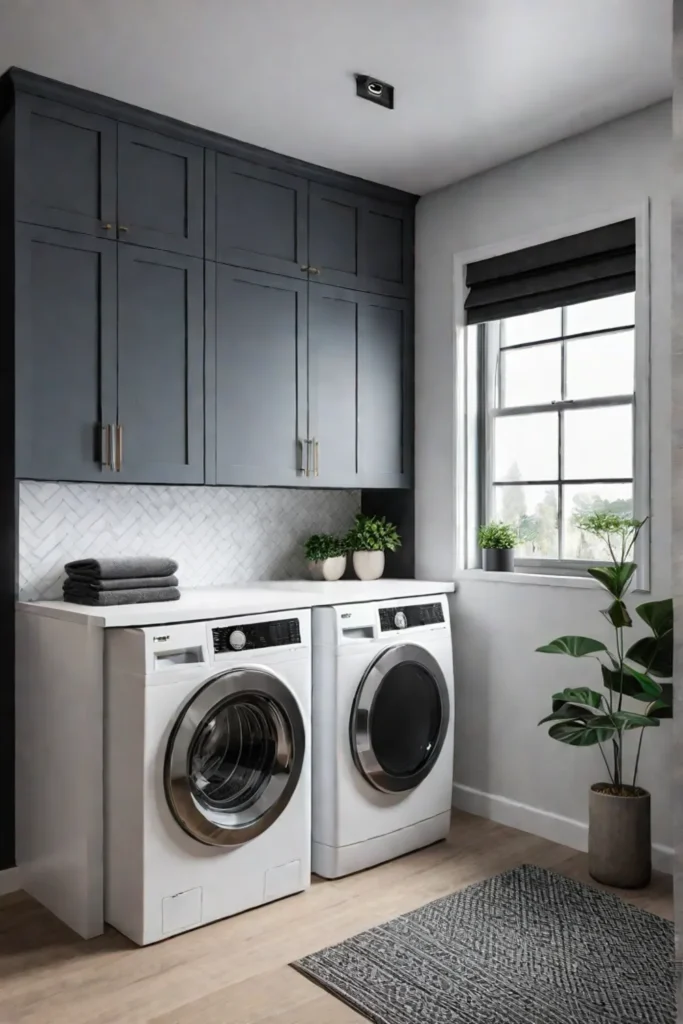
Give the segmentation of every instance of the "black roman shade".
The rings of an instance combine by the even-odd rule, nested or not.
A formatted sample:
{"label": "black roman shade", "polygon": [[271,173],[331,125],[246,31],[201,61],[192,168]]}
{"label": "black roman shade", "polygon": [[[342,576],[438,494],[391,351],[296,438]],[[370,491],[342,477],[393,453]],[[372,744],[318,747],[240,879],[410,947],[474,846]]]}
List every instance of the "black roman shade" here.
{"label": "black roman shade", "polygon": [[465,304],[468,324],[474,324],[610,296],[635,290],[635,219],[630,219],[466,265],[466,280],[468,292]]}

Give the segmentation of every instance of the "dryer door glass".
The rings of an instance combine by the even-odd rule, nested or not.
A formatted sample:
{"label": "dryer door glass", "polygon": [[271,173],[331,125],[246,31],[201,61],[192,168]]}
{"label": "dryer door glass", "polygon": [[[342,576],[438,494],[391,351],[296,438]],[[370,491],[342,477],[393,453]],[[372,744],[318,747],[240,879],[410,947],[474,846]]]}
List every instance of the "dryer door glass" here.
{"label": "dryer door glass", "polygon": [[351,719],[352,750],[357,767],[375,788],[388,792],[400,792],[415,788],[429,774],[436,763],[446,735],[450,713],[449,693],[443,673],[431,654],[417,645],[406,644],[393,647],[382,653],[368,669],[357,692]]}
{"label": "dryer door glass", "polygon": [[239,845],[263,833],[280,815],[293,795],[301,770],[305,746],[305,726],[298,702],[282,680],[265,670],[233,670],[211,680],[185,706],[170,737],[166,756],[164,780],[168,804],[177,821],[192,837],[210,845],[225,846]]}

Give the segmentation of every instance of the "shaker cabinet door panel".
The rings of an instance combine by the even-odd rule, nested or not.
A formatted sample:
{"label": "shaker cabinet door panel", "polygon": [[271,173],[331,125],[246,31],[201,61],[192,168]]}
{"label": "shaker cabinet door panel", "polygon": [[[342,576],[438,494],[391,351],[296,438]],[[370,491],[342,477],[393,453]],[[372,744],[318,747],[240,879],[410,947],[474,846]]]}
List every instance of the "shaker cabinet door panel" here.
{"label": "shaker cabinet door panel", "polygon": [[313,449],[311,454],[314,483],[319,486],[358,487],[357,415],[358,327],[358,294],[342,289],[317,285],[309,290],[309,426]]}
{"label": "shaker cabinet door panel", "polygon": [[[306,279],[307,248],[306,223],[308,182],[302,178],[218,153],[215,157],[215,245],[215,257],[218,262]],[[207,198],[207,211],[213,207]]]}
{"label": "shaker cabinet door panel", "polygon": [[301,471],[302,445],[306,430],[306,282],[216,264],[216,289],[215,383],[216,387],[216,483],[221,484],[295,485],[307,482]]}
{"label": "shaker cabinet door panel", "polygon": [[34,96],[18,94],[16,104],[16,147],[17,219],[102,237],[114,237],[116,222],[116,122],[106,117],[92,114]]}
{"label": "shaker cabinet door panel", "polygon": [[412,403],[410,399],[412,384],[412,348],[409,341],[409,306],[407,302],[369,296],[359,308],[358,339],[358,438],[360,487],[407,487],[411,485],[412,425]]}
{"label": "shaker cabinet door panel", "polygon": [[16,243],[16,308],[15,312],[17,415],[16,430],[17,476],[25,478],[83,481],[112,479],[112,474],[102,466],[101,426],[115,421],[116,397],[116,242],[48,228],[18,225]]}
{"label": "shaker cabinet door panel", "polygon": [[383,202],[351,192],[311,183],[309,198],[309,263],[312,269],[310,276],[312,282],[342,286],[383,294],[399,296],[408,295],[411,289],[411,237],[412,211],[402,205]]}
{"label": "shaker cabinet door panel", "polygon": [[118,233],[119,240],[173,252],[202,256],[204,248],[203,184],[204,176],[204,152],[202,148],[147,130],[125,124],[118,124]]}
{"label": "shaker cabinet door panel", "polygon": [[203,364],[203,262],[192,257],[126,245],[118,245],[118,418],[121,446],[118,456],[120,470],[115,474],[118,481],[157,483],[202,483],[204,479]]}

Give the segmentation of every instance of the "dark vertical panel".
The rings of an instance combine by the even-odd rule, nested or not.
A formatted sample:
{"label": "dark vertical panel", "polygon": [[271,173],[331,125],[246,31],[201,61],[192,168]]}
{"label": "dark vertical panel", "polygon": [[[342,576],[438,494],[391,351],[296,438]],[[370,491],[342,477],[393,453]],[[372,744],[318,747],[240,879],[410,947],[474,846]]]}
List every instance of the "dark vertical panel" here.
{"label": "dark vertical panel", "polygon": [[116,121],[36,97],[19,94],[16,105],[17,208],[17,219],[105,237],[114,235],[116,216]]}
{"label": "dark vertical panel", "polygon": [[216,265],[216,368],[217,484],[293,485],[307,483],[299,471],[301,460],[300,443],[306,435],[306,281]]}
{"label": "dark vertical panel", "polygon": [[412,579],[415,573],[415,535],[414,490],[380,489],[362,490],[361,497],[361,511],[367,515],[383,516],[397,526],[402,542],[401,548],[396,552],[386,552],[386,561],[385,576],[391,578]]}
{"label": "dark vertical panel", "polygon": [[115,475],[118,481],[157,483],[202,483],[204,479],[204,419],[203,396],[204,383],[203,336],[204,285],[202,261],[189,256],[146,249],[136,246],[118,245],[118,422],[123,429],[123,457],[121,471]]}
{"label": "dark vertical panel", "polygon": [[292,276],[301,279],[306,278],[307,250],[307,206],[308,182],[304,179],[220,154],[216,158],[216,259],[222,263]]}
{"label": "dark vertical panel", "polygon": [[118,124],[118,174],[119,236],[123,241],[201,257],[204,251],[204,202],[203,149],[156,133],[124,124]]}
{"label": "dark vertical panel", "polygon": [[214,262],[204,261],[204,313],[205,335],[204,376],[204,433],[205,455],[205,484],[216,484],[216,459],[217,455],[216,438],[216,405],[217,401],[216,384],[216,274],[217,268]]}
{"label": "dark vertical panel", "polygon": [[14,255],[13,192],[14,186],[13,153],[14,114],[9,112],[0,122],[0,281],[0,432],[1,441],[0,450],[0,640],[4,654],[3,670],[0,674],[0,798],[0,870],[10,867],[15,863],[14,838],[14,682],[15,668],[14,605],[16,594],[17,527],[14,458],[14,420],[15,400],[14,377]]}
{"label": "dark vertical panel", "polygon": [[115,419],[116,355],[116,242],[48,228],[21,225],[17,227],[16,252],[16,301],[17,475],[26,478],[77,480],[102,480],[100,426]]}
{"label": "dark vertical panel", "polygon": [[317,284],[309,289],[309,430],[318,451],[313,453],[317,460],[318,472],[315,482],[318,486],[353,487],[358,485],[357,430],[358,298],[357,293]]}

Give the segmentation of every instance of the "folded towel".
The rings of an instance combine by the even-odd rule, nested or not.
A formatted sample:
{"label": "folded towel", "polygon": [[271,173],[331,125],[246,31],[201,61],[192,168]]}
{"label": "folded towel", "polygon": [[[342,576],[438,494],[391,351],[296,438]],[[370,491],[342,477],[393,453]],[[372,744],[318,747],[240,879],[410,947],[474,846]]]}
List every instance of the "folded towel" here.
{"label": "folded towel", "polygon": [[95,593],[102,591],[110,591],[157,587],[178,587],[178,576],[173,575],[157,577],[147,577],[105,580],[91,578],[81,575],[69,575],[64,582],[63,587],[64,591],[72,593],[78,592]]}
{"label": "folded towel", "polygon": [[170,558],[154,556],[141,556],[137,557],[120,557],[96,559],[85,559],[73,561],[65,565],[65,569],[68,575],[102,580],[121,579],[136,579],[142,577],[166,577],[175,573],[178,568],[178,563]]}
{"label": "folded towel", "polygon": [[180,599],[180,591],[174,587],[166,588],[142,588],[130,590],[103,591],[95,592],[89,595],[65,593],[63,598],[70,603],[93,606],[110,606],[154,602],[174,601]]}

